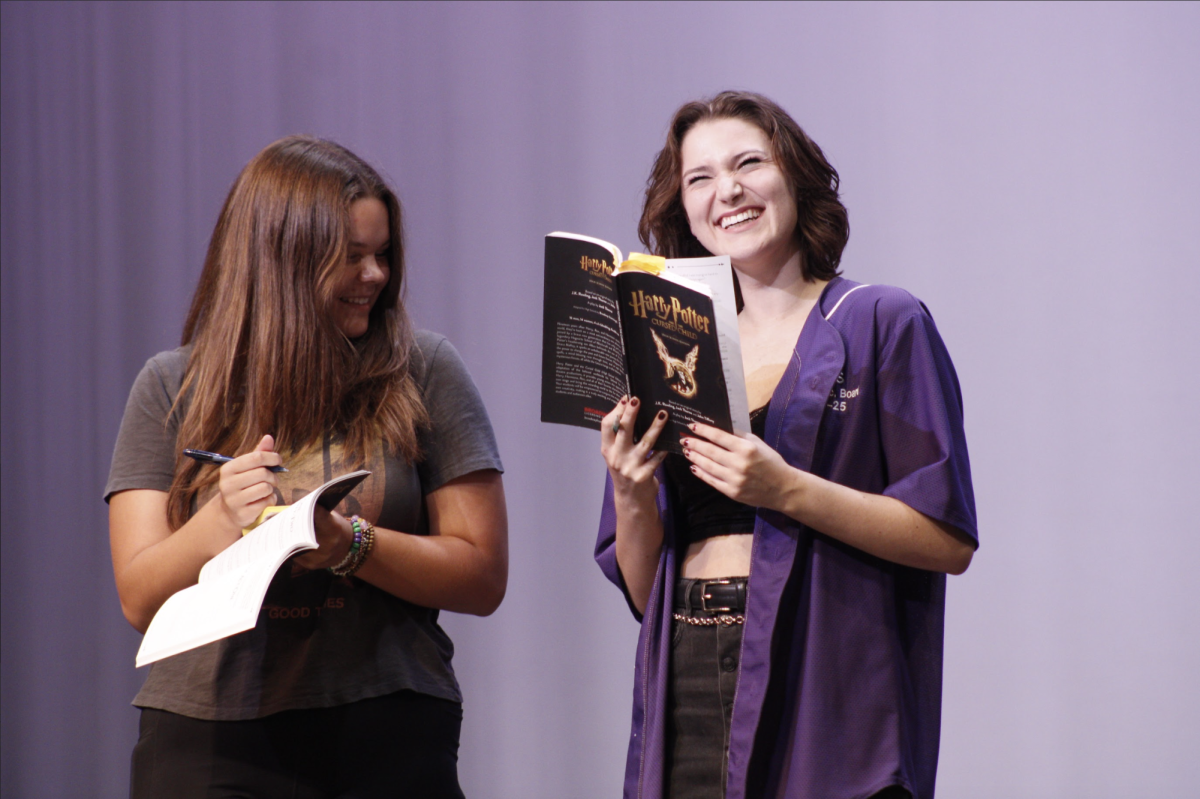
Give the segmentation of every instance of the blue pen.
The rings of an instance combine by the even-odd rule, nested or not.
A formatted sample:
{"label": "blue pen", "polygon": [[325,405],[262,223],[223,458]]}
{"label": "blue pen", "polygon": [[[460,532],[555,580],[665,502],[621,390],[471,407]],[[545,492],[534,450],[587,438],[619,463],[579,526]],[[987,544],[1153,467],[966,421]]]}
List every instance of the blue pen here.
{"label": "blue pen", "polygon": [[[183,454],[188,457],[201,462],[215,464],[223,464],[232,461],[232,457],[202,450],[192,449],[184,449]],[[267,468],[271,471],[277,473],[289,471],[283,466],[272,466]]]}

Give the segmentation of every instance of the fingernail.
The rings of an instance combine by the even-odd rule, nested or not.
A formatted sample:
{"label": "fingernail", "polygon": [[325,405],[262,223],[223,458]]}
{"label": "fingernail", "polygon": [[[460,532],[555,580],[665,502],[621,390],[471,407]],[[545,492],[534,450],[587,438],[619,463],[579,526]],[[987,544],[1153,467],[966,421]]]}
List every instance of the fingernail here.
{"label": "fingernail", "polygon": [[631,398],[630,403],[631,406],[636,407],[640,404],[638,398],[634,397],[635,398]]}
{"label": "fingernail", "polygon": [[665,411],[660,410],[657,415],[658,420],[665,420],[667,415]]}
{"label": "fingernail", "polygon": [[688,425],[688,428],[694,431],[696,430],[696,423],[692,423]]}
{"label": "fingernail", "polygon": [[696,474],[697,472],[697,467],[691,465],[690,470],[693,474]]}

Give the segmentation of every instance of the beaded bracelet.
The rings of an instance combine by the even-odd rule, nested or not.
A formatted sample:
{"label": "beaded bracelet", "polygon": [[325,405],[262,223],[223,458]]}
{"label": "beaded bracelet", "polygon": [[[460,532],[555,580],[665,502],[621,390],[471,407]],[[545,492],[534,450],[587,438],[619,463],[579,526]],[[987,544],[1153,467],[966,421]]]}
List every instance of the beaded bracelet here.
{"label": "beaded bracelet", "polygon": [[363,532],[359,517],[353,515],[350,520],[354,534],[353,540],[345,557],[337,564],[329,569],[332,572],[337,576],[344,576],[345,571],[353,565],[356,556],[361,548],[363,537]]}
{"label": "beaded bracelet", "polygon": [[348,553],[344,559],[330,570],[335,576],[344,577],[353,575],[363,564],[373,548],[375,533],[374,524],[355,515],[350,517],[351,524],[355,532],[355,538]]}
{"label": "beaded bracelet", "polygon": [[351,576],[360,569],[367,559],[373,549],[375,538],[375,528],[372,523],[364,519],[359,519],[361,525],[365,527],[363,534],[362,546],[358,552],[355,562],[350,566],[346,576]]}

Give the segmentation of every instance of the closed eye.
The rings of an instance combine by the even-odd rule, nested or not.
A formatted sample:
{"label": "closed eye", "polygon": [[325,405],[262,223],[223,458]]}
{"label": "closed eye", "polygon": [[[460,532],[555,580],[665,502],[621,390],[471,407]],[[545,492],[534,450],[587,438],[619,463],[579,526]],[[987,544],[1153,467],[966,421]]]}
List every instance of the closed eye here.
{"label": "closed eye", "polygon": [[704,180],[709,178],[709,176],[702,174],[689,176],[686,180],[686,184],[685,185],[689,186],[693,185],[699,181]]}

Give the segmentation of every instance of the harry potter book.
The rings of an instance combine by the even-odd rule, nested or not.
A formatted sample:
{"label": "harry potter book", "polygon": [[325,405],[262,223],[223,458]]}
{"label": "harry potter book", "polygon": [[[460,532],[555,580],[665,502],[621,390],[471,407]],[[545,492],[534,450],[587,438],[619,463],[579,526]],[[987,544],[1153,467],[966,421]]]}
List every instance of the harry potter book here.
{"label": "harry potter book", "polygon": [[546,236],[545,255],[541,420],[599,429],[601,420],[624,395],[639,397],[641,404],[633,434],[639,441],[660,409],[668,412],[668,421],[654,448],[681,453],[679,439],[689,423],[702,422],[735,433],[749,432],[749,416],[742,366],[732,270],[727,256],[673,260],[633,254],[625,261],[615,245],[581,235],[558,232]]}

